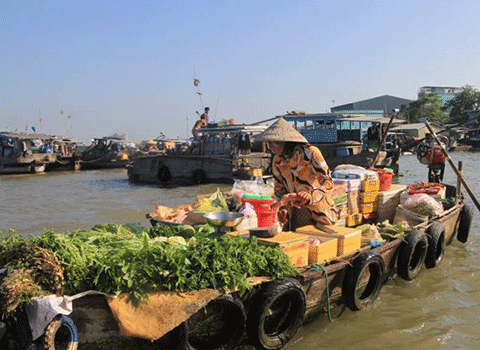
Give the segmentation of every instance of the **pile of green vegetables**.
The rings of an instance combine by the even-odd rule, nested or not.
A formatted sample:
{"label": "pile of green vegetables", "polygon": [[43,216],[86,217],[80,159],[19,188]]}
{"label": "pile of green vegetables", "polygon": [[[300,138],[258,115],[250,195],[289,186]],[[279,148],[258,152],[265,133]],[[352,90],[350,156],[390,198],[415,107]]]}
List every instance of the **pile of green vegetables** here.
{"label": "pile of green vegetables", "polygon": [[[297,270],[289,263],[289,258],[276,247],[261,245],[256,240],[230,236],[212,237],[213,228],[208,225],[187,228],[163,225],[148,229],[135,225],[118,225],[109,224],[96,226],[90,230],[78,230],[68,234],[47,231],[38,237],[25,239],[17,235],[9,235],[0,240],[0,266],[8,269],[7,276],[11,276],[20,270],[39,271],[53,264],[57,268],[51,273],[57,285],[48,286],[41,282],[44,277],[41,273],[32,274],[32,280],[38,287],[30,297],[51,293],[70,295],[88,290],[95,290],[109,294],[128,293],[132,302],[137,303],[150,292],[169,290],[187,291],[208,288],[220,288],[226,290],[237,289],[244,291],[250,288],[247,277],[254,276],[268,276],[274,278],[281,278],[297,274]],[[43,252],[51,252],[52,263],[22,255],[22,251],[27,251],[40,248]],[[6,291],[8,278],[2,278],[0,282],[0,298]],[[63,276],[55,277],[62,269]],[[22,298],[30,296],[23,293]]]}

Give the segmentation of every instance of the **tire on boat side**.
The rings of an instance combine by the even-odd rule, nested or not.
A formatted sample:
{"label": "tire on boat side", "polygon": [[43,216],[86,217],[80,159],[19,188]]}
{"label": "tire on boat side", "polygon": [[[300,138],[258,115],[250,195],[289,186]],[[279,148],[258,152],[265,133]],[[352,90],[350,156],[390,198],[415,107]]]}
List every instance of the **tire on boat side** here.
{"label": "tire on boat side", "polygon": [[404,241],[400,244],[397,265],[397,272],[400,277],[405,280],[410,281],[414,280],[419,273],[422,265],[425,260],[427,252],[428,244],[427,236],[425,232],[420,230],[412,230],[407,235]]}
{"label": "tire on boat side", "polygon": [[203,184],[207,182],[207,177],[206,172],[200,169],[196,169],[192,174],[192,181],[194,185],[196,185]]}
{"label": "tire on boat side", "polygon": [[200,310],[187,321],[189,332],[187,339],[187,350],[212,350],[216,349],[231,350],[236,348],[245,332],[246,316],[244,307],[241,301],[229,294],[225,294],[213,300],[204,308]]}
{"label": "tire on boat side", "polygon": [[161,183],[167,183],[171,178],[172,177],[170,172],[167,166],[163,165],[159,167],[158,174],[158,178]]}
{"label": "tire on boat side", "polygon": [[471,205],[465,204],[463,208],[461,209],[458,229],[457,234],[457,240],[463,243],[466,243],[468,239],[471,227],[472,220],[474,211],[473,207],[469,206]]}
{"label": "tire on boat side", "polygon": [[363,309],[370,305],[379,295],[384,280],[385,268],[385,264],[381,256],[372,252],[364,252],[357,257],[347,269],[342,287],[342,294],[346,306],[353,311],[355,311]]}
{"label": "tire on boat side", "polygon": [[247,318],[247,334],[249,341],[256,349],[263,350],[274,350],[282,348],[288,341],[292,339],[302,324],[306,308],[306,299],[305,294],[300,284],[297,280],[290,278],[274,281],[266,285],[253,296]]}
{"label": "tire on boat side", "polygon": [[187,345],[188,329],[187,324],[184,322],[178,326],[159,339],[153,341],[146,339],[137,338],[136,341],[140,349],[145,350],[161,350],[165,349],[178,350],[185,350]]}
{"label": "tire on boat side", "polygon": [[428,243],[427,254],[426,253],[425,264],[426,268],[433,268],[439,265],[443,257],[445,249],[445,228],[441,223],[435,222],[431,225],[430,225],[426,231]]}
{"label": "tire on boat side", "polygon": [[47,325],[42,341],[42,349],[47,350],[56,350],[60,349],[71,350],[76,350],[78,347],[79,337],[77,328],[74,323],[72,319],[67,316],[63,315],[58,315]]}

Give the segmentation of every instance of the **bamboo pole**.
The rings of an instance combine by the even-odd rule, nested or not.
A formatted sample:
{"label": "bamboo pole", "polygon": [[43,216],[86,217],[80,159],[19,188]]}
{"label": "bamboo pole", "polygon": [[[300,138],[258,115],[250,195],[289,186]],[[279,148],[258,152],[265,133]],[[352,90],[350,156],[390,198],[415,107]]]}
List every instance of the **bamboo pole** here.
{"label": "bamboo pole", "polygon": [[395,116],[395,114],[392,114],[384,134],[383,132],[382,134],[382,138],[378,149],[372,163],[371,164],[369,168],[374,168],[376,163],[378,160],[380,152],[385,143],[387,135],[393,120]]}
{"label": "bamboo pole", "polygon": [[426,120],[425,119],[425,124],[427,127],[429,131],[434,138],[445,155],[448,162],[458,177],[473,201],[479,211],[480,211],[480,204],[471,190],[469,186],[466,182],[463,175],[457,168],[448,154],[446,150],[431,127],[428,121]]}

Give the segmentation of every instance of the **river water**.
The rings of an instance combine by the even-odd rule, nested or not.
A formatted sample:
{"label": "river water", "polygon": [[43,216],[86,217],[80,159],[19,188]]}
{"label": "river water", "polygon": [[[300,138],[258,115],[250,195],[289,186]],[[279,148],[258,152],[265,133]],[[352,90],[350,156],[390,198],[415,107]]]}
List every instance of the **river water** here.
{"label": "river water", "polygon": [[[409,283],[398,278],[385,284],[379,297],[371,307],[360,312],[345,311],[331,324],[325,316],[321,316],[303,326],[296,336],[285,348],[291,350],[309,350],[328,349],[332,350],[383,349],[480,349],[480,335],[478,328],[480,321],[480,292],[479,288],[480,266],[480,225],[479,214],[475,214],[469,241],[465,245],[456,241],[447,247],[443,262],[439,267],[422,271],[416,280]],[[24,235],[36,235],[47,229],[63,232],[81,228],[89,228],[100,223],[138,223],[149,227],[145,214],[153,210],[155,203],[171,206],[194,202],[196,194],[211,193],[218,187],[227,190],[229,185],[209,185],[163,188],[153,185],[135,185],[128,182],[126,170],[121,169],[18,175],[1,175],[0,180],[0,231],[6,232],[11,228]],[[480,173],[476,164],[478,153],[454,152],[450,154],[455,163],[462,160],[465,177],[473,192],[480,198]],[[400,158],[400,183],[427,181],[427,167],[420,164],[414,155],[405,155]],[[447,164],[445,183],[456,184],[456,176]]]}

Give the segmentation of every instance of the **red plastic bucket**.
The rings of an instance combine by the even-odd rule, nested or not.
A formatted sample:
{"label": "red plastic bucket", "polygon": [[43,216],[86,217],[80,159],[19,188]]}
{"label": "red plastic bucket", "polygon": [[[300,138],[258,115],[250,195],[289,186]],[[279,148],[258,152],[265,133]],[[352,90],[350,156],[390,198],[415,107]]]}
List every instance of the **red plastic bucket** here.
{"label": "red plastic bucket", "polygon": [[394,173],[393,172],[389,172],[379,169],[375,171],[379,172],[377,173],[379,174],[380,186],[379,190],[382,191],[386,191],[390,188],[394,175]]}
{"label": "red plastic bucket", "polygon": [[270,209],[270,206],[275,203],[275,199],[263,200],[251,199],[247,199],[243,198],[241,202],[246,202],[251,203],[257,215],[257,223],[258,227],[271,227],[275,222],[277,212],[278,208],[276,207]]}

